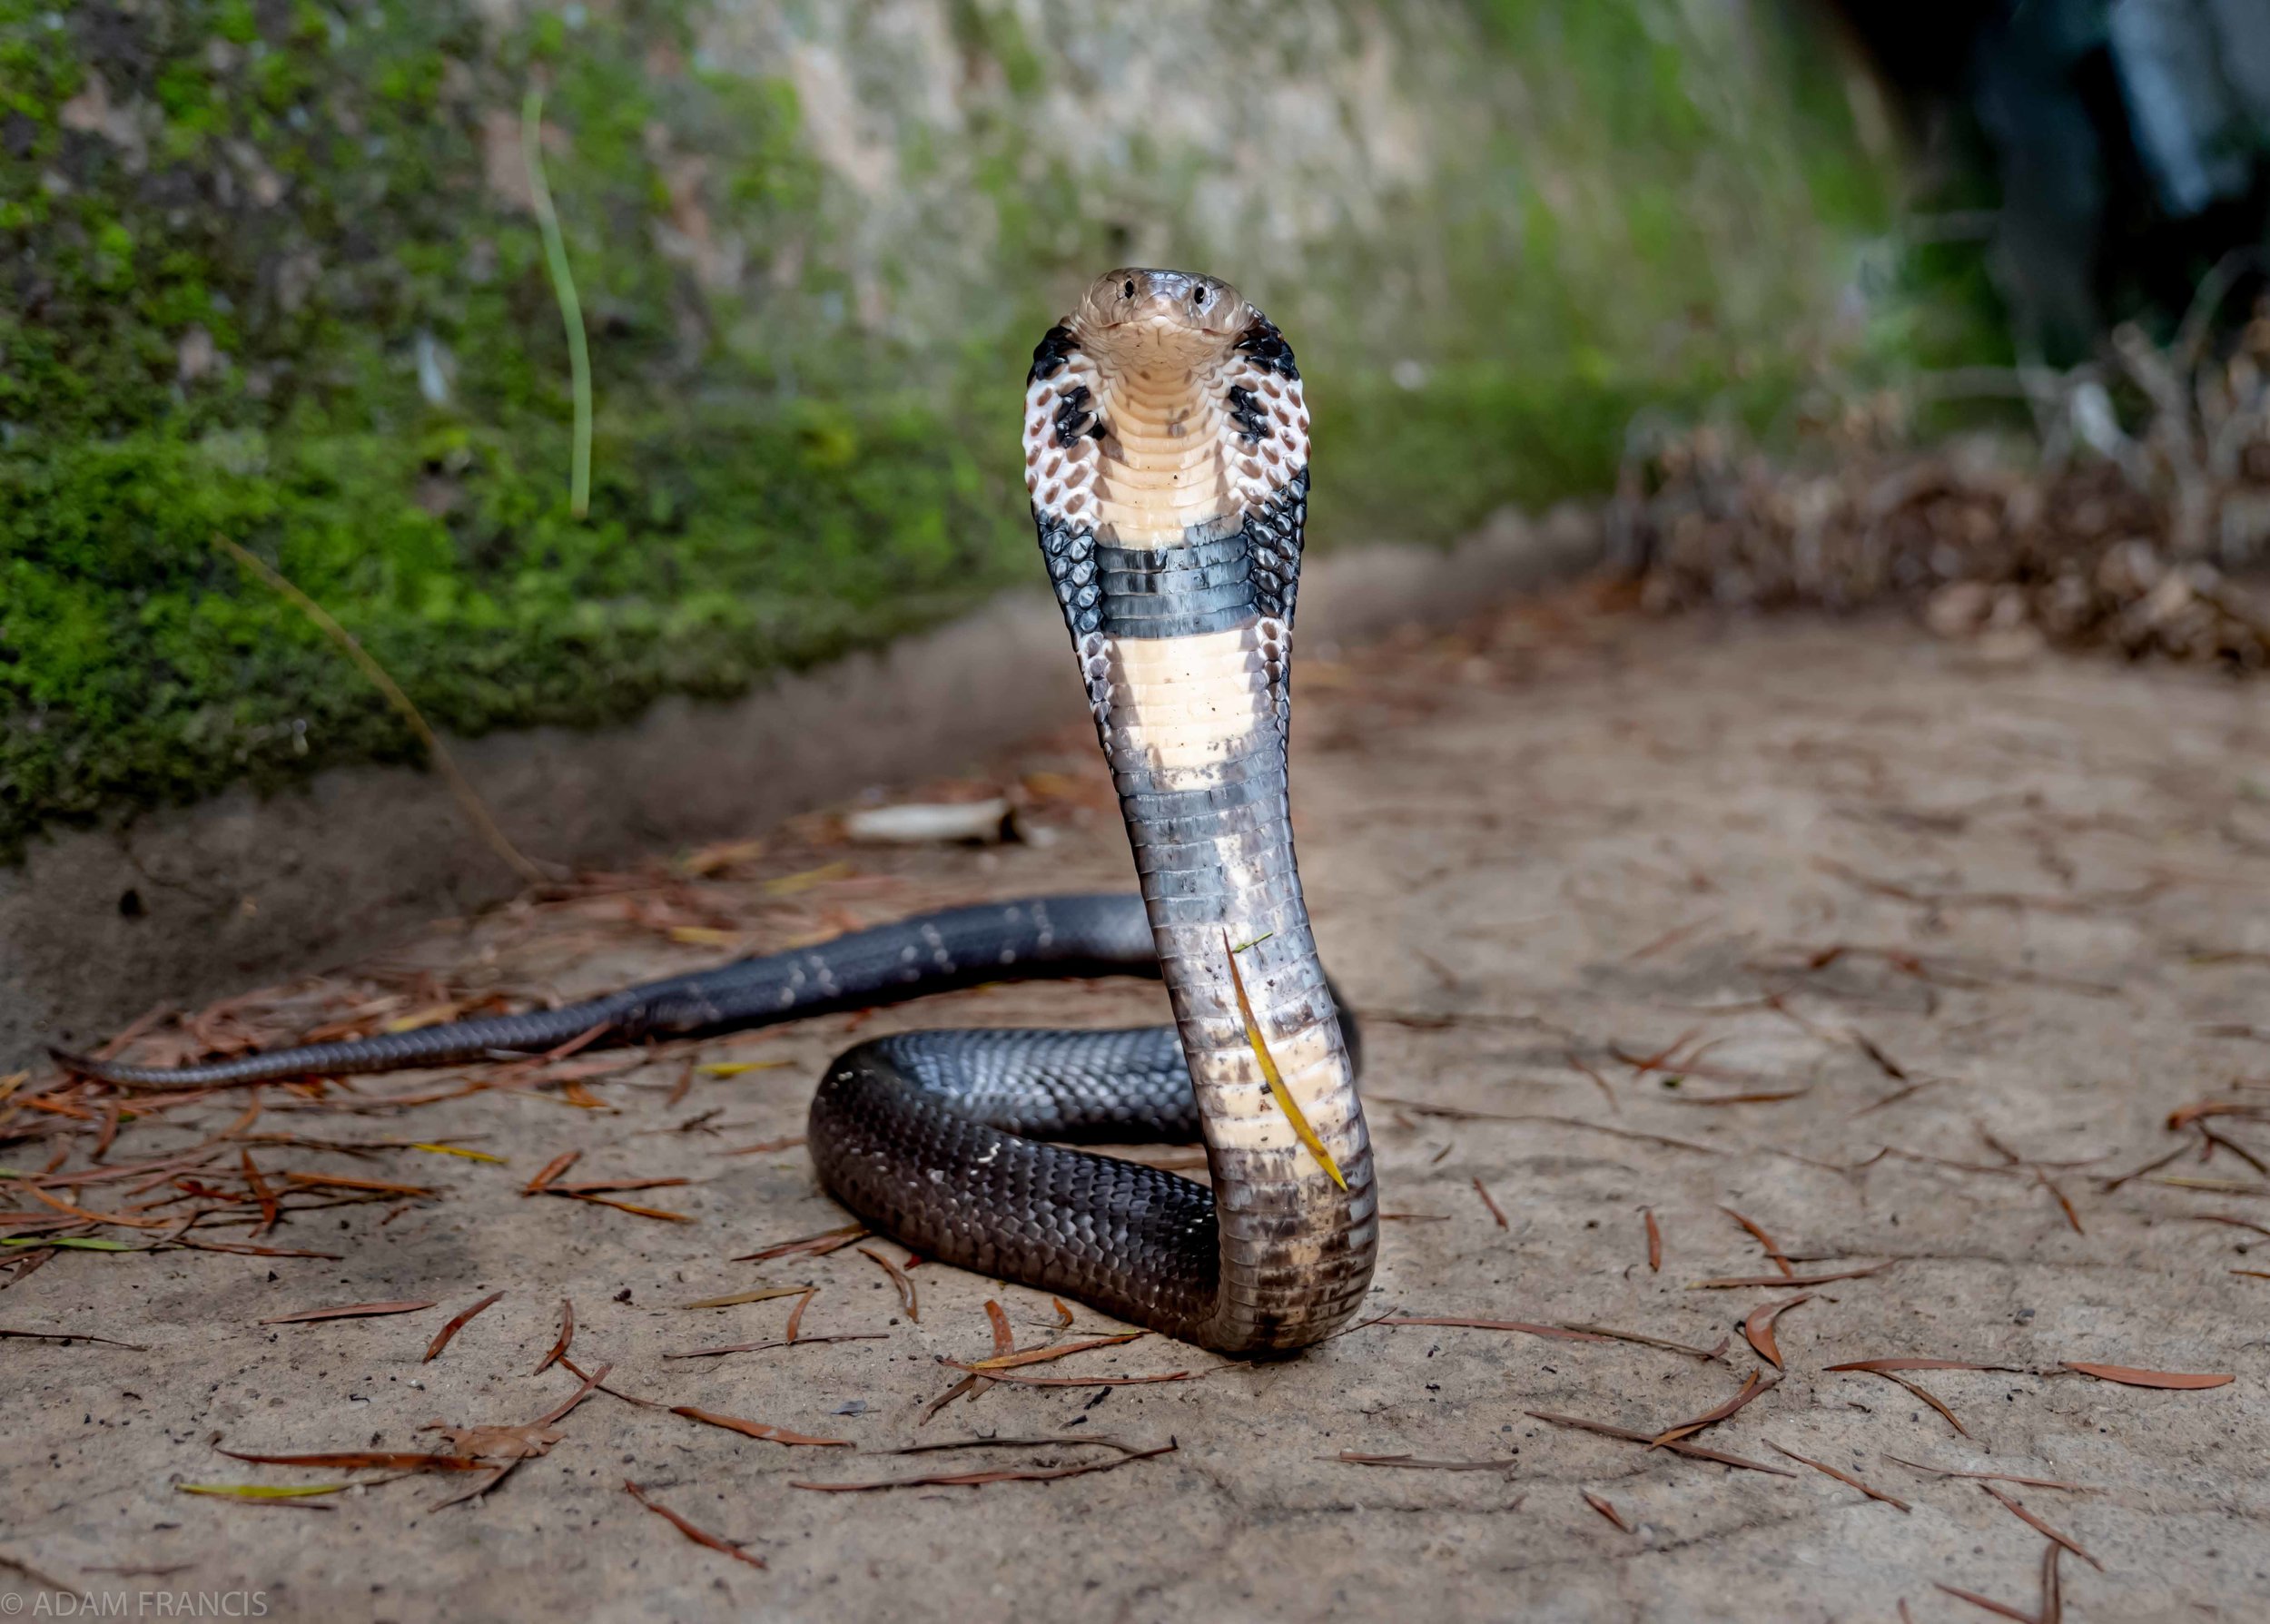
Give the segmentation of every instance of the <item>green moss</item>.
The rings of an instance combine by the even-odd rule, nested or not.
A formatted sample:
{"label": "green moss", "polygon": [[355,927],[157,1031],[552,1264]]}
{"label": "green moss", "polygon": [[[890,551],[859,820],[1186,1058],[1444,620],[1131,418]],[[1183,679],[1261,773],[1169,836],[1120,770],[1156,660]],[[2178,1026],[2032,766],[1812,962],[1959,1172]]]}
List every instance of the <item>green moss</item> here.
{"label": "green moss", "polygon": [[[854,319],[869,293],[836,246],[853,209],[814,155],[792,86],[708,58],[698,0],[543,10],[500,27],[468,1],[176,0],[166,5],[0,4],[0,858],[45,823],[189,798],[237,780],[278,786],[329,763],[416,759],[402,724],[315,630],[215,551],[216,534],[252,546],[338,615],[445,732],[621,720],[664,694],[729,697],[769,673],[897,634],[1032,574],[1015,442],[1024,357],[1067,277],[1125,257],[1130,220],[1168,224],[1172,258],[1221,261],[1195,228],[1202,156],[1134,132],[1108,175],[1031,146],[1022,113],[1067,68],[1005,4],[958,0],[955,42],[1003,88],[950,138],[912,123],[895,152],[906,184],[951,174],[992,217],[990,243],[941,330],[917,338]],[[1819,300],[1820,216],[1864,224],[1882,208],[1837,103],[1799,94],[1811,59],[1799,44],[1733,110],[1669,0],[1476,0],[1481,98],[1503,95],[1487,138],[1284,289],[1318,418],[1317,541],[1447,538],[1506,500],[1538,503],[1607,483],[1627,416],[1646,400],[1786,394],[1802,364],[1778,334],[1793,300]],[[568,360],[534,221],[513,193],[520,96],[535,76],[547,82],[548,171],[587,312],[598,406],[589,521],[568,516]],[[884,292],[932,291],[920,238],[941,220],[864,269]],[[1727,211],[1768,209],[1757,251],[1729,253]]]}

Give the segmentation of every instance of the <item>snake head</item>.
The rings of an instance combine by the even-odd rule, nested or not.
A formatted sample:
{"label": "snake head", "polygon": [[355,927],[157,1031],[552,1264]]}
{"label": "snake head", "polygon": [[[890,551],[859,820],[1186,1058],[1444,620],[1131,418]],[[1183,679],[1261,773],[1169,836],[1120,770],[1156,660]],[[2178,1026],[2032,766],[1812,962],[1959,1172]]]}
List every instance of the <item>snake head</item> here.
{"label": "snake head", "polygon": [[1092,283],[1073,316],[1072,321],[1089,346],[1105,350],[1144,347],[1205,351],[1226,350],[1254,320],[1254,312],[1235,288],[1217,278],[1173,270],[1123,268],[1108,272]]}

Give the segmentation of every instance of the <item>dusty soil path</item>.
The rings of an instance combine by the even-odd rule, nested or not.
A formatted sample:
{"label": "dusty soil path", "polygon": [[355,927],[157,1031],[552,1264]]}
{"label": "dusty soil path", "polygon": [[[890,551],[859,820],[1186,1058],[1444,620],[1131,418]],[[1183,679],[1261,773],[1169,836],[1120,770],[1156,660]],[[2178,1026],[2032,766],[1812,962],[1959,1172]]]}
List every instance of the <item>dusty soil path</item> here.
{"label": "dusty soil path", "polygon": [[[212,1208],[188,1239],[337,1255],[59,1251],[0,1291],[0,1328],[126,1342],[7,1340],[0,1428],[1,1590],[184,1594],[262,1591],[268,1618],[1419,1618],[1950,1619],[1989,1617],[1942,1585],[2038,1613],[2047,1540],[1997,1493],[2084,1549],[2057,1570],[2068,1619],[2250,1619],[2270,1593],[2270,688],[2041,655],[1994,663],[1892,623],[1662,624],[1591,614],[1573,600],[1521,606],[1455,636],[1303,666],[1295,782],[1307,887],[1327,956],[1369,1026],[1368,1092],[1387,1212],[1376,1314],[1603,1328],[1673,1344],[1437,1324],[1371,1324],[1285,1363],[1234,1366],[1152,1337],[1022,1368],[1021,1377],[1191,1374],[1146,1385],[997,1385],[924,1413],[993,1343],[989,1298],[1021,1347],[1114,1330],[1092,1313],[933,1265],[910,1270],[920,1320],[862,1250],[733,1260],[842,1224],[795,1144],[812,1078],[856,1023],[839,1019],[641,1057],[587,1053],[517,1073],[359,1079],[355,1090],[272,1088],[170,1104],[118,1126],[102,1165],[157,1173],[39,1186],[83,1211],[160,1218]],[[1121,884],[1128,858],[1091,743],[1067,736],[976,776],[1016,787],[1050,844],[893,853],[833,845],[827,819],[505,910],[353,972],[251,999],[143,1039],[152,1055],[507,996],[568,996],[951,901]],[[470,1474],[425,1475],[291,1502],[197,1497],[183,1483],[328,1484],[373,1473],[248,1464],[216,1453],[443,1449],[423,1426],[531,1422],[578,1387],[543,1358],[572,1299],[574,1363],[607,1380],[485,1499],[436,1510]],[[861,1027],[1157,1019],[1155,987],[995,988],[878,1015]],[[86,1167],[107,1126],[102,1096],[32,1078],[5,1108],[10,1167]],[[1786,1300],[1773,1388],[1690,1441],[1745,1467],[1645,1446],[1774,1372],[1742,1334],[1751,1311]],[[1112,1470],[1044,1480],[829,1494],[797,1485],[1079,1464]],[[676,1353],[784,1339],[795,1295],[704,1309],[685,1303],[808,1282],[796,1344],[692,1359]],[[577,1150],[561,1185],[693,1181],[588,1192],[628,1206],[521,1193],[540,1167]],[[2068,1361],[2234,1379],[2175,1392],[2073,1373]],[[298,1310],[408,1298],[438,1305],[397,1315],[262,1325]],[[856,1446],[792,1446],[672,1413],[681,1405]],[[696,1546],[626,1492],[626,1482],[767,1567]],[[1883,1375],[1828,1367],[1899,1355],[1996,1367]],[[882,1451],[985,1436],[1074,1442],[909,1455]],[[445,1319],[496,1291],[504,1296],[421,1363]],[[1350,1462],[1342,1453],[1504,1464],[1457,1471]],[[113,1225],[79,1233],[143,1246],[167,1231]],[[262,1234],[245,1152],[283,1218]],[[19,1197],[19,1230],[72,1215]],[[1640,1442],[1544,1421],[1535,1412],[1629,1430]],[[1100,1439],[1174,1452],[1118,1463]]]}

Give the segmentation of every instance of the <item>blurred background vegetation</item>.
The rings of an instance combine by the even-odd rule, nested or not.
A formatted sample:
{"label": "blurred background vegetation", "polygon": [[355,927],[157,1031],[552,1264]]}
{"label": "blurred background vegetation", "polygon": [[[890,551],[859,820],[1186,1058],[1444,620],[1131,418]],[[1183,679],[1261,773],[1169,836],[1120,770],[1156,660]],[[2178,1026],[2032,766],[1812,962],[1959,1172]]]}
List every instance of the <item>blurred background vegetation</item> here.
{"label": "blurred background vegetation", "polygon": [[[1931,226],[1992,202],[1999,182],[1974,118],[1939,119],[1948,87],[1874,70],[1870,10],[1772,0],[1416,0],[1401,5],[1054,0],[591,0],[540,5],[505,0],[124,0],[0,4],[0,859],[40,828],[353,761],[417,759],[413,735],[311,624],[216,548],[216,536],[247,546],[338,615],[446,733],[623,720],[660,694],[734,695],[763,676],[929,622],[1033,573],[1015,442],[1023,369],[1033,339],[1097,270],[1122,261],[1199,266],[1233,279],[1294,338],[1318,418],[1317,546],[1447,540],[1500,507],[1606,491],[1635,413],[1712,409],[1772,439],[1855,389],[1930,369],[2008,362],[2018,342],[1979,233]],[[569,512],[569,357],[530,194],[521,108],[543,90],[542,156],[589,333],[597,414],[589,515]]]}

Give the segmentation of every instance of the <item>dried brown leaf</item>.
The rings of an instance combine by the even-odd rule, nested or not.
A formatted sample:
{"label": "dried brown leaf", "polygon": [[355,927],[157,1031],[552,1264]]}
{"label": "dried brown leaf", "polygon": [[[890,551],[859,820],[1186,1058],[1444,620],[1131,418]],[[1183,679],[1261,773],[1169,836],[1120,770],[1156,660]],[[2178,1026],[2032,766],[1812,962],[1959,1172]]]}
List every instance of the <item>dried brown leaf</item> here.
{"label": "dried brown leaf", "polygon": [[794,1254],[805,1254],[818,1257],[850,1245],[871,1233],[864,1224],[854,1223],[773,1245],[755,1253],[735,1256],[732,1261],[760,1263]]}
{"label": "dried brown leaf", "polygon": [[2097,1491],[2080,1484],[1997,1472],[1983,1472],[1938,1467],[1908,1460],[1887,1452],[1885,1458],[1911,1469],[1940,1476],[1981,1481],[2007,1481],[2027,1486],[2075,1492],[2087,1493]]}
{"label": "dried brown leaf", "polygon": [[1752,1220],[1729,1207],[1722,1206],[1719,1209],[1723,1212],[1758,1241],[1769,1259],[1785,1278],[1793,1275],[1794,1271],[1787,1255],[1772,1235]]}
{"label": "dried brown leaf", "polygon": [[1479,1176],[1475,1176],[1471,1181],[1475,1190],[1497,1226],[1502,1230],[1510,1227],[1506,1216]]}
{"label": "dried brown leaf", "polygon": [[1318,1459],[1374,1467],[1449,1471],[1498,1471],[1509,1472],[1522,1464],[1518,1460],[1446,1461],[1418,1458],[1405,1454],[1381,1455],[1343,1451],[1335,1455]]}
{"label": "dried brown leaf", "polygon": [[791,1446],[854,1448],[852,1441],[804,1435],[785,1428],[710,1412],[691,1406],[671,1406],[672,1412],[709,1425],[735,1432],[753,1439]]}
{"label": "dried brown leaf", "polygon": [[[1652,1436],[1646,1432],[1581,1418],[1540,1412],[1524,1412],[1528,1415],[1547,1423],[1652,1446]],[[1793,1478],[1797,1473],[1683,1441],[1674,1441],[1661,1446],[1681,1455],[1745,1470]]]}
{"label": "dried brown leaf", "polygon": [[494,1463],[466,1453],[447,1454],[409,1452],[358,1452],[271,1454],[221,1450],[220,1453],[244,1462],[308,1468],[354,1471],[365,1470],[400,1471],[462,1471],[489,1470]]}
{"label": "dried brown leaf", "polygon": [[1891,1268],[1900,1259],[1890,1259],[1882,1263],[1863,1268],[1814,1275],[1773,1275],[1716,1279],[1691,1283],[1688,1289],[1714,1289],[1813,1286],[1847,1280],[1869,1277]]}
{"label": "dried brown leaf", "polygon": [[523,1188],[523,1194],[537,1194],[541,1192],[578,1160],[583,1153],[579,1150],[572,1149],[559,1154],[543,1166]]}
{"label": "dried brown leaf", "polygon": [[970,1371],[990,1374],[999,1371],[1053,1361],[1076,1353],[1098,1348],[1121,1345],[1148,1335],[1144,1331],[1108,1335],[1074,1343],[996,1355],[973,1362],[967,1366]]}
{"label": "dried brown leaf", "polygon": [[1646,1334],[1628,1332],[1597,1324],[1578,1323],[1561,1324],[1558,1329],[1584,1333],[1609,1340],[1658,1348],[1708,1363],[1722,1359],[1730,1340],[1722,1336],[1715,1347],[1705,1348]]}
{"label": "dried brown leaf", "polygon": [[436,1305],[434,1300],[403,1300],[350,1304],[299,1311],[290,1314],[261,1319],[256,1324],[266,1325],[293,1324],[345,1318],[382,1316],[421,1311]]}
{"label": "dried brown leaf", "polygon": [[1997,1615],[2017,1620],[2021,1624],[2041,1624],[2036,1615],[1970,1591],[1934,1580],[1934,1587],[1945,1593]]}
{"label": "dried brown leaf", "polygon": [[687,1540],[761,1570],[767,1566],[761,1558],[750,1555],[722,1537],[701,1529],[674,1511],[651,1499],[636,1482],[627,1479],[623,1487],[641,1506],[667,1521]]}
{"label": "dried brown leaf", "polygon": [[478,1301],[453,1317],[441,1327],[421,1356],[420,1363],[430,1362],[441,1353],[459,1332],[476,1316],[501,1299],[504,1292],[500,1289]]}
{"label": "dried brown leaf", "polygon": [[1753,1369],[1736,1395],[1712,1410],[1687,1422],[1676,1424],[1650,1439],[1650,1448],[1662,1446],[1687,1437],[1729,1418],[1778,1384],[1778,1381],[1765,1383]]}
{"label": "dried brown leaf", "polygon": [[1574,1330],[1549,1324],[1451,1316],[1398,1316],[1381,1317],[1370,1323],[1392,1327],[1437,1326],[1519,1333],[1551,1339],[1576,1342],[1602,1342],[1620,1339],[1593,1332]]}
{"label": "dried brown leaf", "polygon": [[1904,1513],[1912,1510],[1908,1502],[1874,1489],[1857,1478],[1835,1467],[1789,1450],[1768,1440],[1769,1446],[1788,1458],[1795,1460],[1855,1489],[1870,1498],[1891,1505]]}
{"label": "dried brown leaf", "polygon": [[883,1270],[896,1290],[903,1309],[911,1322],[919,1323],[919,1309],[915,1286],[903,1268],[871,1247],[858,1245],[857,1251],[875,1263]]}
{"label": "dried brown leaf", "polygon": [[1618,1511],[1610,1501],[1588,1490],[1580,1490],[1580,1493],[1587,1505],[1621,1531],[1628,1534],[1633,1531]]}
{"label": "dried brown leaf", "polygon": [[2048,1539],[2089,1563],[2100,1572],[2105,1570],[2102,1562],[2069,1537],[2054,1529],[2027,1509],[2013,1496],[1995,1488],[1991,1482],[1982,1481],[1979,1485],[1980,1490]]}
{"label": "dried brown leaf", "polygon": [[1781,1314],[1812,1299],[1815,1294],[1805,1293],[1793,1297],[1760,1305],[1744,1319],[1742,1329],[1745,1338],[1758,1353],[1779,1370],[1785,1368],[1775,1334],[1775,1324]]}
{"label": "dried brown leaf", "polygon": [[2107,1382],[2137,1387],[2165,1390],[2206,1390],[2227,1384],[2235,1380],[2234,1375],[2166,1372],[2116,1365],[2066,1361],[2064,1368]]}
{"label": "dried brown leaf", "polygon": [[1124,1452],[1113,1459],[1069,1467],[1000,1470],[926,1475],[915,1477],[861,1482],[818,1482],[791,1480],[790,1487],[822,1492],[862,1492],[925,1486],[964,1486],[975,1488],[1000,1482],[1055,1481],[1111,1470],[1136,1462],[1174,1452],[1179,1446],[1172,1438],[1168,1444],[1150,1449],[1129,1451],[1120,1445],[1110,1445]]}
{"label": "dried brown leaf", "polygon": [[539,1364],[530,1374],[539,1374],[568,1353],[574,1334],[575,1324],[572,1300],[563,1298],[560,1307],[560,1329],[557,1339]]}

